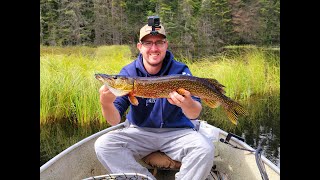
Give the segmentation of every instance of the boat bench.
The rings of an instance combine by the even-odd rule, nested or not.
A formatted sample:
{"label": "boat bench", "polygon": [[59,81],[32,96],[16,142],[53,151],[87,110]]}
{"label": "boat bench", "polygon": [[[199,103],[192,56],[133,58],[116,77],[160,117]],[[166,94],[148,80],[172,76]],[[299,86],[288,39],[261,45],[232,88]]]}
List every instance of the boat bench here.
{"label": "boat bench", "polygon": [[142,159],[143,162],[152,168],[156,168],[173,169],[180,169],[181,165],[181,162],[173,160],[168,156],[164,153],[160,151],[155,151],[157,152],[153,152],[143,158]]}
{"label": "boat bench", "polygon": [[[149,169],[153,169],[153,174],[154,176],[157,174],[157,170],[168,170],[179,171],[179,170],[181,166],[181,162],[173,160],[168,156],[164,153],[160,151],[156,151],[151,153],[140,160],[140,164],[141,164],[147,168]],[[219,156],[219,154],[217,148],[215,148],[215,157]]]}
{"label": "boat bench", "polygon": [[153,152],[143,158],[139,161],[143,166],[150,170],[153,170],[152,174],[155,176],[157,175],[158,170],[166,170],[175,171],[179,171],[179,170],[181,166],[181,162],[173,160],[168,156],[164,153],[160,151],[155,151],[157,152]]}

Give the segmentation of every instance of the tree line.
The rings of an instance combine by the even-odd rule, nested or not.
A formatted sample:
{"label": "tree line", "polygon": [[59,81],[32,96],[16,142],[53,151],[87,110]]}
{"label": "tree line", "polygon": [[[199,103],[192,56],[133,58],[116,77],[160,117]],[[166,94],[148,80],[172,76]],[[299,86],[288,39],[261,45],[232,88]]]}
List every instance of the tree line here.
{"label": "tree line", "polygon": [[158,15],[168,35],[168,39],[173,46],[204,46],[254,44],[263,45],[280,45],[280,0],[40,0],[40,45],[62,46],[77,45],[91,45],[96,46],[100,45],[123,44],[135,44],[138,40],[140,28],[147,23],[147,17],[153,15]]}

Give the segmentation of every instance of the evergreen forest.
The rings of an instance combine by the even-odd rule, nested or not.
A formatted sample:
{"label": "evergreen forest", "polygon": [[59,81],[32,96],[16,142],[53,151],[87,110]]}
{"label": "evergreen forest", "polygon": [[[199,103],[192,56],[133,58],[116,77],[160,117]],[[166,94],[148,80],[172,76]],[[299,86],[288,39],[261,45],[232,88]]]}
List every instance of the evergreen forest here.
{"label": "evergreen forest", "polygon": [[267,46],[280,46],[280,0],[40,0],[40,45],[51,46],[76,46],[80,45],[91,46],[133,44],[137,43],[139,35],[140,28],[147,23],[148,16],[159,15],[161,22],[164,26],[170,42],[170,46],[181,47],[221,46],[251,44]]}

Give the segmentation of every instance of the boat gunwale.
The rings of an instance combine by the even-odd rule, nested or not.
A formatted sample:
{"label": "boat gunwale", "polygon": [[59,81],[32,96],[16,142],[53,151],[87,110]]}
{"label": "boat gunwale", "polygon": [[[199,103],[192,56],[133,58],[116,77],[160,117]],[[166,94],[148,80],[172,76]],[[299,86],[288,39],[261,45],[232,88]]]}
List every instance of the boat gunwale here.
{"label": "boat gunwale", "polygon": [[[123,122],[119,124],[105,129],[100,131],[85,138],[71,146],[66,149],[51,159],[40,167],[40,173],[42,173],[44,171],[57,161],[70,152],[90,140],[108,132],[113,130],[125,127],[125,122]],[[280,175],[280,168],[278,167],[263,155],[261,155],[261,157],[262,161],[278,174]],[[247,149],[255,151],[255,149],[254,149],[245,142],[233,137],[231,137],[231,140],[237,143]],[[229,134],[227,132],[219,128],[218,129],[220,134],[224,135],[225,137]],[[213,125],[208,124],[209,126],[213,126],[214,127]]]}
{"label": "boat gunwale", "polygon": [[[273,163],[263,155],[261,155],[261,160],[266,164],[273,170],[278,174],[280,175],[280,168]],[[255,149],[254,149],[245,142],[242,141],[234,137],[231,137],[232,140],[237,143],[244,147],[244,148],[255,151]],[[219,129],[220,133],[224,135],[225,136],[229,135],[228,134],[227,132],[221,129]],[[211,124],[210,126],[212,126]]]}
{"label": "boat gunwale", "polygon": [[57,161],[73,150],[90,140],[108,132],[116,129],[124,127],[125,122],[124,124],[124,122],[117,125],[113,126],[110,127],[100,131],[85,138],[71,146],[66,149],[58,154],[40,167],[40,173],[44,171]]}

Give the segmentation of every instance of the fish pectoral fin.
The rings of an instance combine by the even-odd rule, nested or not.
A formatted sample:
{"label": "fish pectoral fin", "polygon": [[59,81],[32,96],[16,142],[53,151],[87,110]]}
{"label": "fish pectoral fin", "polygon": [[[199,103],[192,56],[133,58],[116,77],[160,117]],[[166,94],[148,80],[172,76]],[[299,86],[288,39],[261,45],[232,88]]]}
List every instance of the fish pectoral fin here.
{"label": "fish pectoral fin", "polygon": [[131,93],[129,93],[128,96],[128,98],[131,104],[137,106],[139,103],[137,98]]}
{"label": "fish pectoral fin", "polygon": [[203,99],[203,100],[208,106],[212,108],[216,108],[220,106],[222,104],[220,102],[215,100],[209,99]]}
{"label": "fish pectoral fin", "polygon": [[183,96],[186,94],[186,90],[184,88],[180,88],[176,90],[177,93]]}

